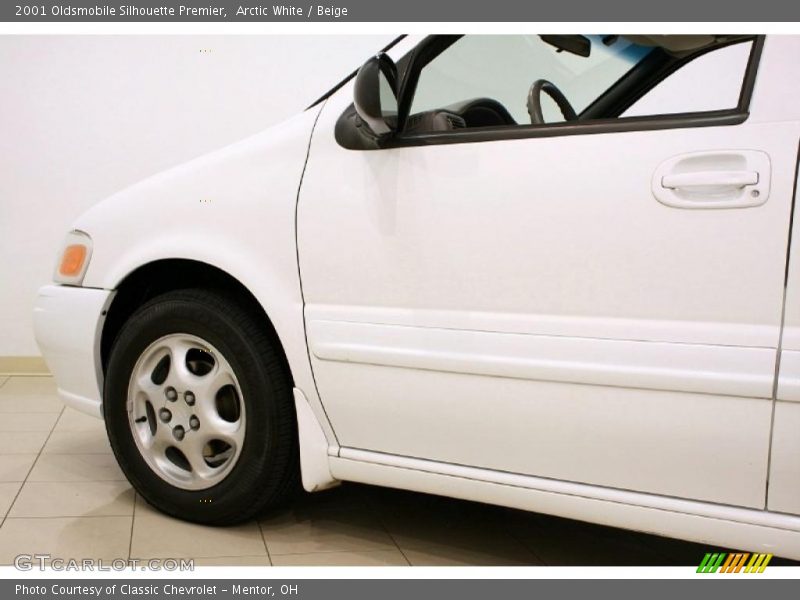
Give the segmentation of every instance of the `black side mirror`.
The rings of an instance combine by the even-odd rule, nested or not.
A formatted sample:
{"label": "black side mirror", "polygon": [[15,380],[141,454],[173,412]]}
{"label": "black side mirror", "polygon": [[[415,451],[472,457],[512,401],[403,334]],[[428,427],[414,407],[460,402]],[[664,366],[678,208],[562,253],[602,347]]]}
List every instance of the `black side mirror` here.
{"label": "black side mirror", "polygon": [[383,52],[370,58],[359,70],[356,76],[354,87],[354,104],[357,115],[375,137],[382,137],[392,133],[396,130],[398,105],[397,94],[397,67],[390,57]]}

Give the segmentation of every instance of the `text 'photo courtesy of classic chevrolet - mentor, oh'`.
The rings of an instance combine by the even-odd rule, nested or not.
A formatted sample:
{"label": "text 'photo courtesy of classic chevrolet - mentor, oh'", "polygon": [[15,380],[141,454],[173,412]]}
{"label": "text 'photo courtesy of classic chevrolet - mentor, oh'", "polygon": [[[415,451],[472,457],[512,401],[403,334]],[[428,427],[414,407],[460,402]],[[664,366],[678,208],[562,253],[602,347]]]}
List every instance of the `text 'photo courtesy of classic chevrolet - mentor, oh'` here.
{"label": "text 'photo courtesy of classic chevrolet - mentor, oh'", "polygon": [[105,200],[81,216],[67,235],[51,284],[40,289],[35,308],[36,336],[65,404],[104,419],[115,457],[138,494],[163,512],[192,522],[222,525],[240,522],[289,499],[300,486],[315,492],[347,480],[462,498],[800,560],[800,235],[792,235],[800,133],[800,35],[441,35],[400,37],[298,116],[250,138],[147,179]]}

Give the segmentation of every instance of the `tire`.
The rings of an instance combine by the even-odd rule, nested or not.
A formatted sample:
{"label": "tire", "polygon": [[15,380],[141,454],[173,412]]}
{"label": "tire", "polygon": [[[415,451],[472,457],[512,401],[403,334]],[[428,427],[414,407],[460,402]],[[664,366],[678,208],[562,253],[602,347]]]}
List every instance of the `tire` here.
{"label": "tire", "polygon": [[299,488],[299,458],[296,421],[290,373],[276,336],[264,325],[263,320],[223,292],[189,288],[157,296],[138,309],[123,326],[111,349],[104,391],[104,417],[111,446],[121,468],[136,491],[156,509],[179,519],[211,525],[228,525],[250,520],[262,511],[284,504]]}

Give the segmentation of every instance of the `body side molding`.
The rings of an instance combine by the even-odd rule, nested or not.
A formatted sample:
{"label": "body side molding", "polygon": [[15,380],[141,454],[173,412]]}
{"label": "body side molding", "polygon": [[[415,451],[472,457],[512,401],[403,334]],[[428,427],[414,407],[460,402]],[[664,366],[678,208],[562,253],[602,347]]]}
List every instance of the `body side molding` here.
{"label": "body side molding", "polygon": [[313,355],[322,360],[511,378],[657,390],[669,390],[768,399],[772,395],[776,349],[700,344],[670,343],[489,332],[320,320],[310,320],[309,327],[312,332],[310,345]]}

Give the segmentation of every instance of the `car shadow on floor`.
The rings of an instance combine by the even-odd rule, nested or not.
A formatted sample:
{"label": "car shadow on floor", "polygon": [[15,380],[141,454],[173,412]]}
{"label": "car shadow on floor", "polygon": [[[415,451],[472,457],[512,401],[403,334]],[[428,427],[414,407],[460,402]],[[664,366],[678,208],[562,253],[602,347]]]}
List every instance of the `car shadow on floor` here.
{"label": "car shadow on floor", "polygon": [[[389,564],[436,565],[508,566],[521,565],[577,566],[674,566],[697,567],[707,552],[728,551],[716,547],[551,516],[427,494],[349,483],[333,489],[313,494],[302,493],[289,508],[263,514],[259,521],[270,555],[278,565],[281,556],[305,553],[346,552],[384,552],[383,557],[396,559]],[[799,563],[775,557],[770,565],[795,565]]]}

